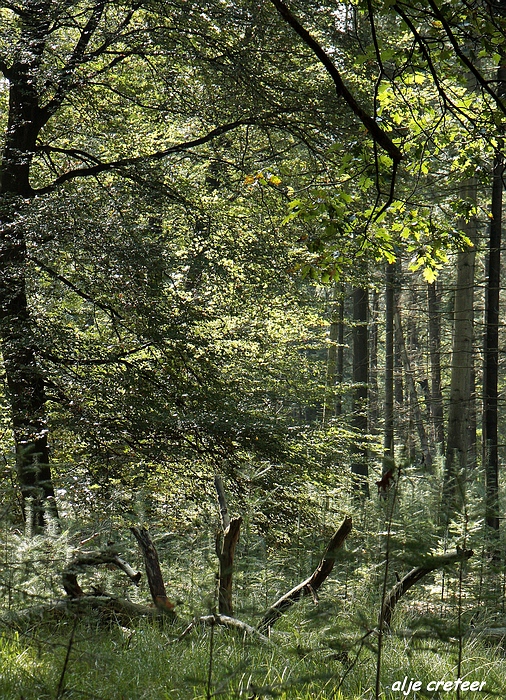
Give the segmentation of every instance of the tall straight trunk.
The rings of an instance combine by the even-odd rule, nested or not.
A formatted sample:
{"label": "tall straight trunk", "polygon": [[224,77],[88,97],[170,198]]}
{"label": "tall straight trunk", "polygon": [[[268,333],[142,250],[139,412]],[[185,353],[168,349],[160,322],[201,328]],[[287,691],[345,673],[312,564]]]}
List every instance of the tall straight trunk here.
{"label": "tall straight trunk", "polygon": [[365,442],[368,431],[367,406],[368,392],[368,290],[363,288],[353,288],[353,394],[352,425],[356,432],[357,440],[355,445],[351,470],[354,476],[357,490],[365,497],[369,497],[368,472],[368,452]]}
{"label": "tall straight trunk", "polygon": [[339,387],[336,398],[335,409],[336,416],[340,416],[342,413],[342,404],[344,373],[344,290],[341,285],[337,314],[338,324],[336,370],[336,383]]}
{"label": "tall straight trunk", "polygon": [[427,286],[429,344],[430,356],[431,378],[430,396],[431,398],[431,418],[434,441],[440,453],[444,455],[444,445],[445,441],[444,428],[443,402],[441,376],[441,359],[440,355],[441,339],[441,317],[440,307],[441,295],[439,285],[435,282]]}
{"label": "tall straight trunk", "polygon": [[[491,211],[492,215],[489,232],[488,275],[486,288],[483,387],[483,460],[486,490],[485,497],[486,525],[494,531],[499,532],[499,474],[498,451],[498,387],[500,283],[500,252],[502,236],[502,224],[504,157],[501,150],[503,145],[501,141],[494,157]],[[499,67],[498,74],[499,93],[503,96],[506,91],[506,67]]]}
{"label": "tall straight trunk", "polygon": [[326,385],[325,395],[323,409],[323,424],[336,414],[336,387],[338,371],[338,358],[339,340],[341,320],[340,315],[340,310],[342,307],[340,303],[341,297],[337,285],[333,287],[330,309],[329,344],[327,358]]}
{"label": "tall straight trunk", "polygon": [[[469,220],[461,223],[461,229],[474,245],[459,253],[457,259],[457,276],[455,294],[449,406],[448,413],[448,425],[442,505],[446,520],[456,508],[458,497],[463,498],[464,483],[468,469],[470,448],[469,433],[470,416],[473,404],[472,389],[473,361],[473,345],[475,254],[475,248],[477,240],[477,221],[473,214]],[[462,187],[461,196],[472,204],[476,202],[476,178],[471,178]]]}
{"label": "tall straight trunk", "polygon": [[20,211],[33,196],[30,180],[30,172],[38,134],[48,117],[39,106],[35,77],[39,64],[49,23],[48,14],[50,3],[38,3],[33,14],[28,13],[26,22],[22,22],[21,42],[30,48],[19,62],[15,63],[9,72],[9,116],[1,162],[0,189],[0,343],[11,411],[11,418],[16,450],[17,473],[24,505],[32,526],[43,526],[45,508],[56,514],[50,467],[47,435],[46,402],[44,380],[37,362],[36,342],[26,292],[26,236],[21,220]]}
{"label": "tall straight trunk", "polygon": [[369,431],[372,436],[380,433],[378,426],[379,420],[379,410],[378,401],[379,397],[378,384],[378,326],[379,304],[379,294],[377,290],[372,291],[372,300],[370,312],[369,331],[369,366],[368,389],[368,419]]}
{"label": "tall straight trunk", "polygon": [[399,340],[404,370],[404,374],[410,397],[411,408],[413,419],[418,435],[423,457],[423,461],[429,471],[432,469],[432,457],[421,411],[419,398],[414,379],[413,372],[404,339],[400,310],[395,308],[394,320],[397,333]]}
{"label": "tall straight trunk", "polygon": [[386,269],[385,310],[385,387],[384,432],[383,453],[384,457],[383,464],[383,473],[385,473],[391,468],[394,458],[394,301],[396,270],[396,264],[387,264]]}

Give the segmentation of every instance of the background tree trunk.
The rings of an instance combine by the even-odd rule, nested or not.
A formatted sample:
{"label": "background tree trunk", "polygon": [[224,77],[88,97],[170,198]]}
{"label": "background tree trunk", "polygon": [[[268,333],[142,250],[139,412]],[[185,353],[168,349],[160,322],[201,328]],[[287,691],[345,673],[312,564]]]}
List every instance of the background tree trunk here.
{"label": "background tree trunk", "polygon": [[[500,142],[494,158],[491,211],[492,215],[489,232],[488,271],[486,290],[483,383],[483,460],[486,489],[485,500],[486,524],[492,531],[499,532],[499,474],[498,451],[498,379],[499,357],[499,320],[500,298],[500,260],[502,233],[502,222],[504,157],[501,151],[504,143]],[[498,92],[503,96],[506,91],[506,65],[498,69]]]}
{"label": "background tree trunk", "polygon": [[368,431],[367,409],[368,383],[368,290],[363,288],[353,288],[353,393],[352,426],[355,430],[357,441],[354,446],[351,470],[356,480],[356,488],[365,497],[369,497],[368,472],[368,452],[365,442]]}
{"label": "background tree trunk", "polygon": [[430,352],[431,382],[431,419],[434,438],[434,442],[441,454],[444,454],[445,444],[442,387],[441,380],[441,360],[440,355],[441,339],[441,313],[440,306],[441,296],[439,284],[435,282],[427,285],[429,346]]}
{"label": "background tree trunk", "polygon": [[[455,507],[458,491],[462,489],[462,479],[467,471],[469,454],[469,425],[472,400],[473,342],[475,258],[475,245],[477,241],[477,220],[473,213],[468,222],[461,223],[461,229],[474,245],[459,253],[457,259],[457,276],[455,294],[449,409],[448,414],[448,433],[446,450],[443,495],[443,506],[448,516]],[[472,178],[462,187],[461,198],[475,204],[477,190],[476,179]]]}

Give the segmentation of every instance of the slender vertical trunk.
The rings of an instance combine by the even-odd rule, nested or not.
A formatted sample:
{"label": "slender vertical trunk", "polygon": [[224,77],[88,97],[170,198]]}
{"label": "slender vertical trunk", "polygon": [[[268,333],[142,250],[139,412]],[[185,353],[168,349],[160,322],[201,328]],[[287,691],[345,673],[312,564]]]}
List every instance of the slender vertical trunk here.
{"label": "slender vertical trunk", "polygon": [[386,269],[385,312],[385,408],[384,431],[384,453],[383,473],[385,473],[391,468],[394,458],[394,302],[395,276],[395,264],[387,264]]}
{"label": "slender vertical trunk", "polygon": [[380,432],[378,427],[379,421],[379,412],[378,401],[379,397],[378,384],[378,326],[379,304],[379,295],[377,290],[372,291],[372,300],[370,312],[369,333],[369,367],[368,390],[368,416],[369,433],[376,436]]}
{"label": "slender vertical trunk", "polygon": [[336,382],[339,387],[336,398],[335,410],[336,416],[340,416],[342,413],[342,404],[344,373],[344,288],[341,286],[337,312],[338,324],[337,349],[336,368]]}
{"label": "slender vertical trunk", "polygon": [[[368,431],[367,409],[368,385],[368,289],[354,288],[353,293],[353,381],[354,385],[353,396],[352,425],[356,432],[357,442],[354,448],[354,454],[351,469],[352,473],[355,477],[357,490],[365,497],[369,497],[368,474],[368,456],[365,442]],[[363,440],[362,445],[357,440]]]}
{"label": "slender vertical trunk", "polygon": [[329,344],[328,349],[325,393],[323,409],[323,424],[336,414],[336,387],[337,375],[338,353],[338,346],[340,319],[339,316],[339,296],[337,284],[335,285],[332,292],[332,296],[330,308]]}
{"label": "slender vertical trunk", "polygon": [[[499,475],[498,452],[498,373],[499,355],[498,351],[500,295],[500,253],[502,234],[503,178],[505,168],[503,155],[501,151],[503,144],[500,142],[494,158],[491,212],[492,216],[489,233],[488,276],[486,290],[483,383],[483,460],[486,488],[485,499],[486,525],[493,531],[499,531]],[[499,92],[504,94],[506,87],[506,66],[498,69]]]}
{"label": "slender vertical trunk", "polygon": [[441,298],[439,286],[436,282],[427,285],[427,301],[428,301],[430,365],[431,369],[431,386],[430,390],[431,402],[431,412],[432,426],[434,437],[434,441],[440,454],[444,454],[444,445],[445,441],[444,428],[443,403],[441,376],[440,340],[441,334],[440,299]]}
{"label": "slender vertical trunk", "polygon": [[394,316],[395,325],[399,341],[404,370],[404,374],[408,388],[410,397],[411,409],[413,420],[417,430],[423,457],[423,461],[429,471],[432,469],[432,457],[422,415],[410,360],[407,352],[404,340],[400,310],[396,308]]}
{"label": "slender vertical trunk", "polygon": [[[477,240],[477,220],[473,214],[469,220],[461,223],[461,229],[471,241],[473,246],[459,253],[457,259],[457,277],[455,295],[449,408],[448,413],[448,427],[442,504],[446,520],[456,508],[458,496],[463,499],[464,483],[469,462],[469,425],[472,402],[473,345],[475,254],[475,247]],[[472,178],[462,186],[462,198],[468,200],[472,204],[476,202],[476,179]]]}

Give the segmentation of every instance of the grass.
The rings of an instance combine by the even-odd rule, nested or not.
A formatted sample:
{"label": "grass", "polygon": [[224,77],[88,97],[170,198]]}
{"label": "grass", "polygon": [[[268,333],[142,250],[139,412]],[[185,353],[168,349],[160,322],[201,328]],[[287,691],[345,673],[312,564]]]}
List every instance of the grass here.
{"label": "grass", "polygon": [[[4,700],[39,700],[63,698],[114,700],[205,700],[208,696],[230,700],[240,698],[280,698],[284,700],[370,700],[373,696],[375,664],[374,648],[363,647],[355,664],[348,673],[341,653],[335,651],[335,630],[312,630],[295,614],[282,625],[283,629],[274,633],[270,644],[266,645],[216,627],[213,636],[213,663],[210,692],[207,685],[211,635],[209,629],[196,631],[180,642],[173,641],[180,629],[144,623],[131,630],[115,625],[105,626],[97,622],[80,622],[76,627],[63,682],[62,673],[73,630],[72,622],[26,630],[23,634],[6,629],[0,637],[0,697]],[[431,680],[456,680],[456,643],[390,637],[385,640],[383,676],[384,700],[400,700],[406,696],[403,692],[392,690],[392,684],[405,678],[421,681],[423,690]],[[464,692],[462,698],[487,700],[506,696],[506,679],[503,672],[504,656],[500,648],[488,648],[478,639],[465,644],[462,678],[487,682],[482,693]],[[446,700],[457,697],[455,692],[429,692],[425,691],[407,695],[412,700],[423,698]],[[357,653],[350,650],[350,659]]]}

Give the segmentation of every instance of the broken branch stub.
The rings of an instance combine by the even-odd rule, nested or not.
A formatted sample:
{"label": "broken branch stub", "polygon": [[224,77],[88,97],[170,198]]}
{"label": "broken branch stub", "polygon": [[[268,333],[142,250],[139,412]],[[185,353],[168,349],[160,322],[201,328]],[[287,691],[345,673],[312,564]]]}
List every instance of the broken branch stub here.
{"label": "broken branch stub", "polygon": [[232,518],[223,536],[221,550],[218,555],[219,557],[219,614],[229,616],[233,615],[232,590],[233,566],[236,546],[239,539],[242,517]]}
{"label": "broken branch stub", "polygon": [[302,597],[309,595],[317,602],[316,593],[321,586],[330,574],[334,566],[337,552],[344,543],[352,528],[352,521],[351,517],[346,517],[339,529],[331,539],[317,567],[310,577],[300,583],[287,593],[280,598],[268,609],[258,627],[258,630],[263,633],[267,632],[282,615],[285,612],[296,602]]}
{"label": "broken branch stub", "polygon": [[131,530],[137,541],[142,552],[150,591],[153,602],[157,608],[173,613],[174,605],[167,597],[157,551],[153,543],[147,530],[141,527],[130,527]]}

